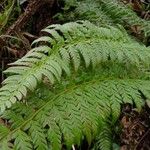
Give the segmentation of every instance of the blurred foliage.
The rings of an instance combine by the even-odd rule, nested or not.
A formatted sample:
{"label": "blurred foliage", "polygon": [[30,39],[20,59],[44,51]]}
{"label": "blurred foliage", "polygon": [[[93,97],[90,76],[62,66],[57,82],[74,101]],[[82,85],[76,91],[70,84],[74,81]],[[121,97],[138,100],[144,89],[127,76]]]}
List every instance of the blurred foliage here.
{"label": "blurred foliage", "polygon": [[2,0],[4,1],[0,2],[0,33],[1,33],[6,30],[6,28],[12,24],[16,19],[19,15],[21,11],[19,4],[19,1],[17,0]]}

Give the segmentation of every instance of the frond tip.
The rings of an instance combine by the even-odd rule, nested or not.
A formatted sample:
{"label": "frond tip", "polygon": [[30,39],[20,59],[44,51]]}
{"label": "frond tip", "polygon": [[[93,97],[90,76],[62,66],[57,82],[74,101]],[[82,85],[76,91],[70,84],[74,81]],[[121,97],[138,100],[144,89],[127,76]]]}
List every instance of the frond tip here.
{"label": "frond tip", "polygon": [[[140,64],[149,64],[150,54],[150,48],[147,48],[130,39],[125,32],[122,31],[113,27],[109,27],[105,28],[96,26],[87,21],[82,21],[76,22],[67,23],[63,25],[54,25],[50,26],[43,30],[51,36],[42,37],[34,41],[33,44],[39,45],[38,47],[34,48],[27,54],[22,58],[11,65],[15,66],[9,68],[4,72],[12,74],[3,82],[4,86],[0,90],[0,112],[2,112],[7,108],[12,107],[10,106],[18,100],[21,101],[23,97],[26,97],[28,91],[31,90],[33,91],[36,87],[38,82],[40,82],[43,80],[43,76],[46,76],[52,84],[56,81],[60,81],[64,71],[69,76],[73,68],[76,72],[80,66],[87,67],[91,66],[94,68],[102,62],[111,61],[119,62],[127,64],[133,64],[137,66]],[[47,44],[43,45],[43,40]]]}

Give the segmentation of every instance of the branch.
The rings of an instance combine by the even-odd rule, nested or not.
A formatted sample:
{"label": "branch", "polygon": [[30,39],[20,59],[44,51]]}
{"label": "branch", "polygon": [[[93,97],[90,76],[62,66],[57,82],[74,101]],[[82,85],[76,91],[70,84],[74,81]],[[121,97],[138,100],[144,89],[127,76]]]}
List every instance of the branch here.
{"label": "branch", "polygon": [[27,23],[30,18],[35,14],[38,9],[39,8],[44,5],[47,4],[51,7],[53,6],[55,0],[30,0],[28,5],[26,9],[25,8],[25,12],[21,15],[19,17],[15,23],[11,26],[10,26],[6,32],[7,35],[9,35],[13,33],[13,32],[17,32],[21,30]]}

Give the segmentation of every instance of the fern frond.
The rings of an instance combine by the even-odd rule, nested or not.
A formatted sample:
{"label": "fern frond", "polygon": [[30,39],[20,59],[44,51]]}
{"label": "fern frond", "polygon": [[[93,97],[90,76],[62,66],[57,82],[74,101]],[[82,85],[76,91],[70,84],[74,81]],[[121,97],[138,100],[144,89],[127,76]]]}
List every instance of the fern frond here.
{"label": "fern frond", "polygon": [[[88,0],[76,1],[70,5],[70,2],[69,2],[65,0],[64,14],[60,14],[59,12],[56,16],[57,17],[61,20],[66,22],[67,21],[76,21],[77,18],[81,20],[88,20],[93,23],[99,26],[111,24],[113,24],[113,22],[111,18],[110,19],[101,8],[101,5],[100,5],[98,0],[92,1]],[[75,9],[72,9],[73,8]]]}
{"label": "fern frond", "polygon": [[59,19],[61,19],[65,21],[75,21],[78,19],[85,20],[85,19],[90,21],[99,26],[105,26],[109,24],[110,25],[116,26],[116,24],[120,24],[129,29],[130,28],[135,26],[139,27],[139,33],[145,35],[145,37],[149,37],[150,35],[150,21],[147,21],[138,17],[136,13],[132,10],[130,6],[124,4],[118,0],[95,0],[94,2],[89,0],[85,0],[79,1],[81,0],[77,0],[71,5],[69,5],[69,2],[65,0],[64,0],[66,5],[65,6],[64,10],[64,14],[58,14]]}
{"label": "fern frond", "polygon": [[[47,32],[51,36],[42,37],[34,41],[33,44],[38,44],[39,47],[34,48],[27,54],[21,59],[20,59],[11,65],[15,65],[7,69],[5,73],[13,74],[4,81],[4,86],[0,90],[0,108],[1,112],[10,107],[14,103],[18,100],[20,101],[24,97],[26,97],[27,91],[31,90],[32,92],[37,86],[37,84],[43,80],[43,76],[47,76],[52,85],[56,80],[60,82],[62,76],[65,72],[68,76],[72,70],[72,63],[76,72],[80,66],[88,68],[90,66],[96,67],[102,62],[110,61],[124,63],[130,65],[130,64],[138,66],[141,64],[145,65],[149,63],[150,53],[150,49],[134,41],[128,37],[126,33],[120,30],[113,27],[104,28],[96,26],[87,21],[82,21],[80,22],[69,23],[62,25],[54,25],[50,26],[43,31]],[[44,42],[46,42],[48,46],[39,45]]]}
{"label": "fern frond", "polygon": [[[150,81],[146,80],[124,79],[118,79],[110,80],[106,80],[90,80],[90,81],[78,84],[71,88],[64,90],[63,88],[57,95],[51,95],[47,100],[43,102],[41,106],[33,111],[30,116],[26,116],[22,115],[23,118],[22,123],[17,126],[13,127],[1,127],[0,129],[7,128],[0,135],[0,148],[4,143],[8,143],[7,147],[10,147],[9,143],[11,143],[11,147],[18,149],[25,148],[29,150],[37,149],[42,150],[40,149],[47,150],[51,148],[55,150],[60,150],[62,145],[66,146],[69,150],[73,144],[78,146],[82,143],[83,139],[86,139],[90,145],[93,140],[98,136],[99,142],[99,148],[103,150],[112,148],[112,136],[111,129],[110,125],[113,126],[120,114],[121,105],[125,103],[129,103],[134,104],[138,107],[142,107],[145,102],[143,96],[147,99],[150,99]],[[16,114],[16,118],[18,118],[17,111],[16,107],[17,103],[10,110],[12,114]],[[33,100],[30,100],[30,107],[32,104]],[[18,103],[20,106],[25,104]],[[111,125],[108,121],[112,120]],[[34,95],[32,99],[35,99]],[[7,110],[4,114],[7,114]],[[4,149],[1,148],[1,150],[6,150]]]}
{"label": "fern frond", "polygon": [[122,3],[117,1],[118,0],[100,0],[102,9],[109,17],[113,19],[115,23],[119,23],[125,26],[135,26],[133,25],[139,26],[142,32],[144,32],[144,34],[146,37],[150,36],[150,22],[140,18],[141,17],[138,17],[134,11],[130,8]]}
{"label": "fern frond", "polygon": [[104,150],[108,149],[108,150],[112,149],[112,145],[113,147],[112,142],[113,144],[112,135],[113,135],[112,130],[110,130],[111,128],[111,126],[112,122],[111,124],[110,119],[108,123],[107,122],[103,122],[101,129],[101,130],[98,135],[96,139],[96,141],[94,145],[94,149],[92,150]]}

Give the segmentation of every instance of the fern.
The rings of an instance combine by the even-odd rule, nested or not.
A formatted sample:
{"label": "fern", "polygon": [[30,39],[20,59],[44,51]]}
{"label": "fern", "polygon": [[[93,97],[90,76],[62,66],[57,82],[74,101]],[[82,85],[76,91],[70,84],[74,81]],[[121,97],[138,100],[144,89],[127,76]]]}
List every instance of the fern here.
{"label": "fern", "polygon": [[[7,121],[6,125],[0,125],[0,150],[12,150],[10,149],[20,150],[24,149],[29,150],[46,150],[51,149],[55,150],[66,149],[71,149],[72,146],[80,147],[84,139],[88,142],[89,147],[92,148],[92,142],[97,140],[97,144],[96,149],[111,149],[113,140],[111,127],[114,126],[120,114],[121,105],[125,103],[129,103],[135,106],[139,111],[145,103],[147,99],[150,99],[150,86],[149,75],[145,73],[150,63],[150,48],[140,44],[130,38],[122,28],[118,29],[110,26],[105,27],[98,27],[87,21],[80,21],[63,24],[65,25],[52,25],[43,30],[48,34],[36,40],[31,44],[36,46],[22,58],[11,64],[13,66],[4,71],[9,74],[8,78],[3,82],[3,86],[0,90],[0,107],[3,119]],[[41,85],[42,81],[49,85]],[[44,80],[48,80],[49,84]],[[142,66],[143,70],[140,69]]]}
{"label": "fern", "polygon": [[[25,56],[21,59],[13,63],[14,67],[11,67],[4,72],[13,74],[4,81],[4,86],[0,90],[0,100],[1,98],[0,107],[2,113],[7,107],[11,107],[12,104],[26,96],[28,89],[33,91],[36,87],[38,82],[42,80],[43,75],[47,77],[52,85],[56,80],[60,81],[63,71],[68,75],[70,74],[71,70],[69,66],[70,62],[73,62],[74,70],[77,71],[81,63],[81,58],[83,58],[85,63],[85,67],[93,66],[93,68],[97,66],[100,62],[104,62],[110,59],[113,61],[123,62],[129,64],[131,63],[137,66],[141,63],[145,64],[149,64],[150,53],[149,52],[150,49],[143,46],[132,40],[128,37],[126,33],[112,27],[104,28],[99,28],[92,24],[88,22],[81,22],[77,23],[68,23],[64,25],[53,25],[43,30],[51,34],[54,37],[46,36],[42,37],[34,41],[33,44],[35,44],[43,41],[52,44],[49,46],[41,46],[34,48]],[[63,36],[59,34],[59,32],[63,34]]]}
{"label": "fern", "polygon": [[[113,22],[111,18],[106,15],[104,11],[103,11],[101,6],[98,0],[92,1],[88,0],[78,1],[74,1],[72,4],[71,2],[66,0],[65,2],[64,13],[56,13],[58,14],[54,17],[58,17],[61,20],[65,22],[68,21],[72,20],[76,21],[76,19],[85,20],[85,19],[88,20],[93,23],[99,26],[111,24],[113,24]],[[71,9],[74,8],[73,10]]]}
{"label": "fern", "polygon": [[[76,21],[76,19],[80,19],[83,20],[85,19],[90,21],[99,26],[102,26],[110,24],[111,25],[116,26],[116,24],[120,24],[129,29],[130,28],[135,26],[139,27],[139,30],[140,34],[144,34],[145,37],[149,37],[150,35],[150,22],[140,18],[140,17],[136,16],[138,15],[130,8],[131,7],[124,4],[118,0],[95,0],[94,2],[89,0],[75,0],[73,4],[72,2],[70,5],[69,1],[65,0],[64,14],[59,13],[59,14],[55,15],[64,21],[68,21],[72,20]],[[74,10],[72,12],[72,8],[73,6]]]}
{"label": "fern", "polygon": [[[141,107],[144,102],[141,97],[141,92],[146,98],[150,98],[149,90],[150,90],[149,86],[150,82],[149,81],[130,79],[123,80],[121,79],[116,79],[112,80],[103,80],[105,81],[97,80],[90,80],[90,81],[78,84],[69,89],[63,90],[57,94],[43,101],[42,105],[37,109],[33,109],[32,113],[28,116],[21,115],[23,119],[22,118],[22,123],[10,120],[13,124],[17,124],[9,129],[2,130],[1,135],[1,140],[0,144],[2,150],[3,144],[7,143],[8,148],[11,142],[12,148],[19,149],[25,148],[30,150],[35,149],[43,149],[48,150],[51,146],[51,148],[56,150],[61,148],[61,143],[65,143],[68,149],[73,145],[80,145],[83,138],[86,138],[89,144],[95,139],[100,132],[100,137],[99,145],[101,149],[111,149],[112,144],[111,137],[112,135],[110,129],[105,125],[108,121],[112,120],[111,124],[113,125],[118,117],[120,113],[120,105],[123,103],[132,103],[134,102],[136,106]],[[18,104],[13,106],[11,110],[11,114],[16,114],[15,118],[18,118],[18,113],[22,114],[22,112],[28,112],[28,107],[22,106],[23,104]],[[29,104],[33,107],[32,101],[36,101],[38,103],[37,99],[34,97],[30,97]],[[19,113],[17,107],[22,109]],[[7,119],[5,116],[6,111],[3,116],[3,117]],[[9,131],[7,135],[5,130]],[[12,143],[11,141],[15,141]],[[41,98],[38,99],[42,100]]]}
{"label": "fern", "polygon": [[127,27],[134,26],[139,26],[142,33],[143,32],[145,36],[146,37],[150,36],[150,22],[143,19],[142,19],[135,14],[132,10],[121,3],[120,3],[116,0],[108,0],[104,1],[106,0],[101,0],[102,8],[108,15],[109,16],[116,22],[114,23],[119,23],[125,26],[129,26]]}

